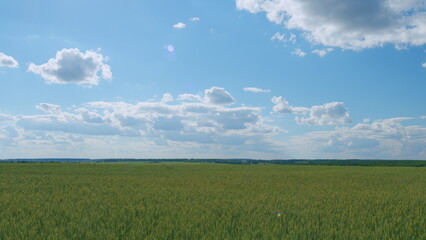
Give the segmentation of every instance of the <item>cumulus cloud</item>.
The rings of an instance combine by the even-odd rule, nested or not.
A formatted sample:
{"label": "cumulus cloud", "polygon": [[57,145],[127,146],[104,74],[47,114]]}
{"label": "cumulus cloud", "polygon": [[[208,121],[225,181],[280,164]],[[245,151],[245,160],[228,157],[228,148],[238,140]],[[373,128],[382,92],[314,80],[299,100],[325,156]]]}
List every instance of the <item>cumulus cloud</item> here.
{"label": "cumulus cloud", "polygon": [[264,89],[253,87],[247,87],[243,88],[244,91],[258,93],[268,93],[272,91],[268,89]]}
{"label": "cumulus cloud", "polygon": [[186,27],[186,24],[181,22],[174,24],[173,27],[175,29],[182,29]]}
{"label": "cumulus cloud", "polygon": [[1,52],[0,53],[0,67],[18,68],[18,62],[12,57],[5,54]]}
{"label": "cumulus cloud", "polygon": [[117,126],[124,127],[132,127],[146,134],[162,135],[162,131],[181,131],[173,133],[176,135],[188,134],[187,139],[191,136],[197,136],[201,133],[211,137],[222,134],[227,134],[228,131],[233,130],[250,131],[258,125],[261,125],[262,119],[259,108],[241,107],[230,108],[201,102],[197,103],[183,103],[176,105],[170,105],[166,103],[158,102],[140,102],[136,104],[130,104],[122,102],[93,102],[86,105],[96,109],[100,109],[104,112],[110,112],[104,116],[111,116],[110,123],[115,122]]}
{"label": "cumulus cloud", "polygon": [[202,101],[202,97],[198,95],[185,93],[186,94],[182,94],[178,95],[178,96],[177,100],[184,101],[193,101],[200,102]]}
{"label": "cumulus cloud", "polygon": [[[131,103],[122,101],[112,102],[107,101],[89,102],[80,106],[64,107],[49,103],[41,103],[35,107],[43,112],[38,115],[13,115],[0,113],[0,150],[4,156],[20,156],[25,147],[30,157],[39,156],[44,158],[49,151],[56,151],[54,155],[67,153],[70,157],[75,153],[85,157],[90,156],[95,158],[104,157],[148,156],[157,157],[174,157],[202,156],[207,157],[231,157],[274,158],[356,158],[389,158],[426,159],[426,127],[411,125],[405,127],[404,122],[413,118],[396,118],[380,120],[370,120],[366,119],[352,127],[340,126],[330,131],[318,131],[290,137],[289,140],[279,142],[273,139],[276,134],[285,133],[282,129],[271,124],[271,119],[263,115],[261,107],[232,106],[212,103],[196,94],[181,94],[172,104],[168,101],[144,101]],[[327,125],[345,124],[350,121],[349,115],[342,103],[334,102],[309,108],[291,106],[283,97],[273,97],[274,112],[297,114],[302,124]],[[310,113],[301,119],[299,115]],[[222,88],[214,87],[206,90],[213,90]]]}
{"label": "cumulus cloud", "polygon": [[164,95],[163,93],[163,96],[161,100],[161,102],[165,102],[164,103],[173,101],[174,100],[173,96],[169,93],[165,93]]}
{"label": "cumulus cloud", "polygon": [[318,44],[346,49],[358,50],[380,46],[385,44],[404,45],[413,45],[418,46],[426,43],[426,27],[425,0],[409,0],[405,1],[395,0],[367,0],[363,1],[353,0],[344,1],[336,0],[307,0],[303,1],[293,0],[236,0],[236,7],[241,10],[246,10],[252,13],[265,12],[268,19],[273,22],[278,24],[282,24],[288,29],[293,29],[302,31],[307,39],[312,42]]}
{"label": "cumulus cloud", "polygon": [[215,87],[211,87],[213,88],[207,89],[205,90],[205,94],[204,98],[206,102],[213,104],[220,105],[225,105],[234,104],[235,102],[235,100],[229,92],[228,92],[223,88]]}
{"label": "cumulus cloud", "polygon": [[49,59],[47,63],[39,65],[32,63],[28,66],[28,71],[38,74],[45,79],[45,82],[49,84],[67,84],[72,83],[84,85],[98,85],[100,78],[110,80],[112,77],[110,66],[105,63],[107,59],[102,54],[89,50],[83,53],[78,48],[73,48],[69,49],[63,49],[57,52],[55,58]]}
{"label": "cumulus cloud", "polygon": [[[21,128],[15,125],[8,125],[0,128],[0,144],[1,148],[4,152],[1,153],[6,154],[6,158],[10,153],[9,157],[15,158],[18,156],[25,156],[30,158],[39,157],[45,157],[48,152],[53,149],[49,147],[58,148],[64,151],[64,146],[69,146],[75,143],[83,143],[86,141],[79,136],[72,134],[64,134],[59,136],[48,132],[38,131],[28,131]],[[40,155],[35,152],[39,151]],[[32,145],[32,147],[28,146]]]}
{"label": "cumulus cloud", "polygon": [[100,114],[94,111],[91,111],[85,108],[79,108],[74,111],[77,113],[81,116],[79,119],[86,123],[91,123],[100,124],[105,123],[109,124],[112,122],[106,117],[104,117]]}
{"label": "cumulus cloud", "polygon": [[298,114],[306,114],[309,110],[309,108],[303,107],[296,107],[290,106],[288,102],[282,97],[280,96],[278,97],[274,96],[271,101],[275,104],[273,107],[273,112],[279,113]]}
{"label": "cumulus cloud", "polygon": [[303,57],[307,55],[307,53],[302,51],[301,49],[297,48],[292,52],[291,53],[291,54],[296,55],[300,57]]}
{"label": "cumulus cloud", "polygon": [[351,158],[408,159],[426,159],[426,128],[413,125],[405,126],[401,123],[411,118],[390,118],[392,119],[377,120],[370,122],[359,123],[352,127],[340,127],[330,131],[311,132],[300,136],[295,136],[287,144],[288,148],[296,152],[302,152],[306,153],[302,157],[331,158]]}
{"label": "cumulus cloud", "polygon": [[[107,136],[141,138],[146,142],[154,142],[164,146],[170,144],[174,146],[180,143],[195,144],[199,147],[214,146],[218,149],[234,149],[232,146],[244,149],[249,152],[273,152],[278,151],[272,136],[283,131],[279,128],[265,123],[265,120],[261,114],[261,108],[255,107],[231,107],[226,105],[235,102],[232,96],[223,88],[214,87],[206,89],[204,98],[193,94],[183,94],[176,100],[169,94],[165,93],[160,101],[144,101],[135,103],[98,101],[86,103],[79,107],[63,109],[59,105],[48,103],[41,103],[35,107],[44,113],[37,115],[24,115],[14,116],[0,113],[0,138],[6,139],[6,134],[13,134],[12,130],[2,129],[2,124],[13,126],[22,132],[21,136],[25,133],[27,139],[32,139],[36,142],[43,141],[36,135],[43,133],[58,135],[65,134],[76,136],[82,136],[85,141],[98,137]],[[69,140],[55,137],[50,140],[68,142]],[[25,138],[17,137],[14,141],[20,139]],[[189,102],[181,100],[196,100]],[[173,99],[173,104],[169,103]]]}
{"label": "cumulus cloud", "polygon": [[426,68],[426,62],[422,64],[422,67]]}
{"label": "cumulus cloud", "polygon": [[275,96],[270,100],[275,104],[273,107],[273,112],[276,113],[289,114],[304,115],[309,113],[309,117],[304,117],[296,116],[295,119],[298,124],[309,125],[343,125],[352,123],[349,113],[348,109],[343,106],[345,105],[341,102],[333,102],[327,103],[323,105],[317,106],[312,106],[311,108],[301,107],[296,107],[292,106],[281,96],[277,97]]}
{"label": "cumulus cloud", "polygon": [[352,123],[349,113],[348,109],[344,107],[344,103],[340,102],[331,102],[323,105],[317,106],[312,106],[310,109],[310,116],[305,118],[306,117],[296,117],[297,124],[320,125],[341,125],[348,124]]}
{"label": "cumulus cloud", "polygon": [[198,17],[192,17],[188,19],[190,20],[188,21],[195,22],[200,21],[200,18]]}
{"label": "cumulus cloud", "polygon": [[324,49],[316,49],[311,52],[318,55],[321,57],[323,57],[329,53],[333,51],[333,49],[331,48],[328,48]]}

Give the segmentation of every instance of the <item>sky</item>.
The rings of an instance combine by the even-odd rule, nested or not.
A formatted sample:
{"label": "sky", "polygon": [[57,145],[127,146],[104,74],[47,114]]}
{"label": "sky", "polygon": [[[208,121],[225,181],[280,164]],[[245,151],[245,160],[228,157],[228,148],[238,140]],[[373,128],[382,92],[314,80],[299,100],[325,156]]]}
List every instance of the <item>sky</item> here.
{"label": "sky", "polygon": [[178,158],[329,159],[426,159],[426,4],[424,0],[223,0],[214,1],[194,0],[97,1],[74,0],[2,0],[0,11],[0,158]]}

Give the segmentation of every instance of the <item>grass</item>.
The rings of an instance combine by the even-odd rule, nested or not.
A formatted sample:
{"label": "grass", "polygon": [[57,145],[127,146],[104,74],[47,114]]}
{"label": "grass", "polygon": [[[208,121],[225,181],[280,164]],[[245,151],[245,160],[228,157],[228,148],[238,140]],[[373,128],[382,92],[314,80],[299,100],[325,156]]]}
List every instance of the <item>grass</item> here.
{"label": "grass", "polygon": [[[0,239],[294,239],[426,239],[426,168],[396,167],[356,167],[256,165],[186,164],[103,164],[89,163],[85,164],[71,163],[2,163],[0,167]],[[283,213],[279,218],[277,212]]]}

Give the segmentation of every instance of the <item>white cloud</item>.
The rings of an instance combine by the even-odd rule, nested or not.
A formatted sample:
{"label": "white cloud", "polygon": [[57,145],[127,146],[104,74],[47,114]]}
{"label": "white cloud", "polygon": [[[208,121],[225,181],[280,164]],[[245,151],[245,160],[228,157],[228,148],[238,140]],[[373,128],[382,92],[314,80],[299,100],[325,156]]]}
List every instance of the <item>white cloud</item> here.
{"label": "white cloud", "polygon": [[106,59],[103,55],[91,50],[84,52],[80,52],[80,50],[75,48],[70,49],[63,49],[57,52],[55,58],[49,59],[47,63],[40,65],[36,65],[32,63],[28,66],[28,71],[38,74],[49,84],[67,84],[72,83],[86,85],[98,85],[100,77],[108,80],[112,78],[112,74],[109,65],[106,64]]}
{"label": "white cloud", "polygon": [[300,157],[315,158],[359,158],[398,159],[426,159],[426,128],[414,125],[408,126],[402,126],[402,122],[411,118],[390,118],[392,119],[377,120],[367,123],[360,123],[351,128],[345,127],[340,127],[330,131],[313,132],[294,137],[286,145],[290,151],[297,153]]}
{"label": "white cloud", "polygon": [[178,95],[178,96],[177,100],[184,101],[193,101],[200,102],[202,101],[202,97],[198,95],[185,93],[185,94]]}
{"label": "white cloud", "polygon": [[273,107],[273,112],[279,113],[292,114],[306,114],[309,110],[309,108],[301,107],[296,107],[290,106],[288,102],[282,97],[281,96],[277,97],[275,96],[270,100],[275,104]]}
{"label": "white cloud", "polygon": [[[63,150],[65,146],[69,146],[76,143],[84,144],[84,139],[78,136],[71,134],[64,134],[59,136],[55,134],[38,131],[27,131],[21,128],[14,126],[10,125],[8,126],[0,128],[0,144],[7,153],[11,152],[15,154],[10,157],[22,156],[25,155],[29,158],[40,157],[46,157],[46,153],[50,150],[49,147],[51,147]],[[31,149],[27,152],[23,149],[28,148],[29,144],[33,146],[33,149]],[[39,150],[43,153],[40,155],[35,154]],[[74,151],[78,151],[76,148]]]}
{"label": "white cloud", "polygon": [[303,115],[309,113],[309,117],[302,117],[296,116],[295,119],[298,124],[315,125],[343,125],[352,123],[348,110],[344,107],[342,102],[333,102],[327,103],[323,105],[317,106],[312,106],[311,108],[290,106],[288,102],[281,96],[277,97],[275,96],[270,100],[275,104],[273,107],[273,112],[276,113],[290,114]]}
{"label": "white cloud", "polygon": [[268,89],[264,89],[253,87],[247,87],[243,88],[244,91],[258,93],[268,93],[272,91]]}
{"label": "white cloud", "polygon": [[200,21],[200,18],[198,17],[193,17],[188,19],[190,20],[188,21],[195,22]]}
{"label": "white cloud", "polygon": [[[214,148],[212,154],[216,154],[219,148],[224,153],[229,148],[229,154],[235,154],[235,149],[239,149],[237,156],[241,154],[243,149],[246,157],[248,152],[275,152],[280,151],[271,137],[276,134],[282,132],[280,128],[266,124],[261,114],[261,108],[255,107],[230,107],[225,105],[235,101],[229,93],[222,88],[214,87],[205,90],[206,94],[203,100],[199,95],[189,94],[182,94],[182,100],[188,99],[197,100],[196,102],[180,102],[176,100],[171,105],[170,101],[173,97],[166,93],[160,101],[145,101],[136,103],[99,101],[86,103],[82,106],[63,109],[58,104],[42,103],[35,107],[44,113],[37,115],[24,115],[14,116],[0,113],[0,145],[16,143],[20,145],[25,141],[45,146],[49,142],[54,143],[75,144],[62,137],[66,134],[81,138],[78,144],[82,142],[89,142],[97,138],[111,140],[121,138],[140,138],[144,140],[128,140],[132,142],[153,142],[155,147],[164,146],[169,146],[168,151],[175,146],[185,143],[189,146],[194,145],[196,149],[205,149]],[[11,140],[6,141],[6,135],[10,136],[14,132],[10,129],[2,128],[2,124],[16,128],[19,136]],[[40,138],[40,134],[57,137]],[[115,136],[112,138],[100,138],[103,136]]]}
{"label": "white cloud", "polygon": [[[66,133],[70,133],[88,135],[113,135],[126,136],[138,134],[131,130],[133,129],[125,128],[121,128],[108,121],[97,122],[95,121],[87,121],[87,118],[84,117],[84,111],[79,110],[75,113],[65,112],[51,113],[42,115],[24,116],[20,116],[16,123],[18,126],[22,127],[27,130],[53,131],[57,131]],[[84,110],[88,111],[87,109]]]}
{"label": "white cloud", "polygon": [[0,52],[0,67],[19,68],[18,67],[18,63],[13,57],[3,54],[5,53]]}
{"label": "white cloud", "polygon": [[186,24],[181,22],[178,23],[173,25],[173,28],[176,29],[182,29],[186,27]]}
{"label": "white cloud", "polygon": [[302,57],[306,56],[307,54],[307,53],[302,51],[301,49],[297,48],[292,52],[291,53],[291,54],[296,55]]}
{"label": "white cloud", "polygon": [[265,12],[266,16],[269,20],[278,24],[282,24],[288,29],[293,29],[303,31],[306,38],[313,43],[320,44],[327,46],[356,50],[381,46],[385,44],[404,45],[413,45],[418,46],[426,43],[426,27],[425,0],[408,0],[404,1],[396,0],[363,0],[365,1],[351,0],[344,1],[338,0],[306,0],[302,1],[294,0],[236,0],[236,7],[241,10],[246,10],[252,13]]}
{"label": "white cloud", "polygon": [[[3,157],[45,157],[49,156],[88,157],[98,158],[103,157],[215,157],[288,158],[384,158],[426,159],[426,128],[419,126],[403,126],[403,122],[412,118],[396,118],[381,120],[370,120],[366,119],[352,127],[340,126],[330,131],[318,131],[290,137],[290,140],[278,142],[276,134],[285,133],[281,128],[271,125],[271,118],[262,115],[262,107],[238,107],[214,104],[196,94],[181,94],[173,103],[166,101],[114,102],[103,101],[86,103],[81,106],[63,107],[55,104],[41,103],[35,107],[44,112],[38,115],[13,115],[0,113],[0,152]],[[274,97],[275,112],[302,114],[309,112],[311,116],[297,119],[305,124],[328,125],[344,124],[351,120],[342,103],[330,103],[309,108],[291,106],[281,97]],[[207,90],[217,89],[227,92],[223,89],[213,87]],[[181,102],[189,100],[193,102]]]}
{"label": "white cloud", "polygon": [[343,102],[331,102],[323,105],[317,106],[312,106],[310,110],[310,116],[306,118],[304,117],[296,117],[297,124],[320,125],[341,125],[348,124],[352,123],[348,110],[344,106]]}
{"label": "white cloud", "polygon": [[15,121],[16,119],[16,117],[12,115],[8,114],[4,114],[0,113],[0,122],[2,122]]}
{"label": "white cloud", "polygon": [[166,102],[170,102],[174,100],[173,96],[169,93],[165,93],[164,95],[163,93],[163,96],[161,100],[161,102],[166,103]]}
{"label": "white cloud", "polygon": [[213,88],[207,89],[205,91],[205,95],[204,99],[209,103],[219,105],[225,105],[234,104],[235,102],[235,100],[229,92],[228,92],[223,88],[215,87],[211,87]]}
{"label": "white cloud", "polygon": [[[122,102],[94,102],[86,104],[93,108],[108,112],[105,116],[113,117],[109,122],[115,122],[117,126],[126,127],[131,127],[140,131],[145,134],[161,135],[160,131],[185,130],[182,132],[176,132],[172,135],[185,135],[194,136],[202,133],[208,135],[226,134],[229,131],[250,131],[255,128],[261,123],[260,108],[240,107],[231,108],[205,103],[183,103],[176,105],[170,105],[166,103],[158,102],[140,102],[136,104],[130,104]],[[166,127],[169,124],[173,126]]]}
{"label": "white cloud", "polygon": [[318,55],[321,57],[323,57],[329,53],[333,51],[333,49],[331,48],[328,48],[324,49],[316,49],[311,52]]}
{"label": "white cloud", "polygon": [[14,126],[9,125],[1,129],[5,132],[6,138],[15,138],[19,136],[19,132],[17,130]]}
{"label": "white cloud", "polygon": [[422,64],[422,67],[426,68],[426,62]]}
{"label": "white cloud", "polygon": [[287,38],[286,39],[286,35],[287,34],[283,33],[276,32],[271,38],[272,41],[286,42],[290,42],[294,44],[296,41],[296,35],[292,33],[289,34],[291,35]]}
{"label": "white cloud", "polygon": [[104,117],[100,114],[94,111],[91,111],[85,108],[79,108],[74,111],[77,113],[81,116],[81,120],[83,120],[83,122],[90,123],[100,124],[105,123],[111,123],[111,121],[106,117]]}
{"label": "white cloud", "polygon": [[285,35],[284,33],[280,34],[281,33],[277,32],[271,37],[272,42],[273,41],[286,42]]}
{"label": "white cloud", "polygon": [[36,108],[46,113],[48,113],[57,114],[61,112],[61,107],[59,105],[46,103],[41,103],[37,105],[36,104]]}
{"label": "white cloud", "polygon": [[397,50],[401,51],[402,50],[408,50],[409,47],[405,44],[395,44],[394,48]]}
{"label": "white cloud", "polygon": [[[35,129],[47,127],[51,131],[60,131],[74,133],[79,133],[89,135],[124,135],[128,129],[118,128],[116,124],[112,120],[111,116],[106,113],[99,113],[92,109],[83,107],[70,111],[64,111],[42,115],[24,116],[19,120],[23,120],[20,124],[27,123]],[[84,130],[86,129],[91,129],[88,131]],[[49,126],[49,121],[52,126]]]}
{"label": "white cloud", "polygon": [[288,41],[294,43],[296,42],[296,35],[292,33],[291,33],[289,38]]}

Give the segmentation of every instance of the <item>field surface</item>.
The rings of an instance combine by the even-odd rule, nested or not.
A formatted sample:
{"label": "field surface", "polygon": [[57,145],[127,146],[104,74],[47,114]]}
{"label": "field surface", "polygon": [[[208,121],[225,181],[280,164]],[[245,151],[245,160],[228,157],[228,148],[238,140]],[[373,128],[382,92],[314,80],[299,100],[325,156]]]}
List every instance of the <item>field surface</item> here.
{"label": "field surface", "polygon": [[0,239],[198,239],[426,239],[426,168],[398,167],[372,167],[253,165],[191,164],[135,164],[119,163],[111,164],[87,163],[1,163],[0,168]]}

